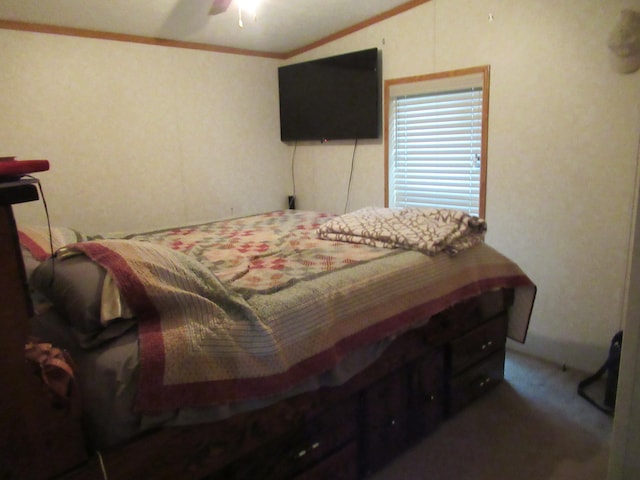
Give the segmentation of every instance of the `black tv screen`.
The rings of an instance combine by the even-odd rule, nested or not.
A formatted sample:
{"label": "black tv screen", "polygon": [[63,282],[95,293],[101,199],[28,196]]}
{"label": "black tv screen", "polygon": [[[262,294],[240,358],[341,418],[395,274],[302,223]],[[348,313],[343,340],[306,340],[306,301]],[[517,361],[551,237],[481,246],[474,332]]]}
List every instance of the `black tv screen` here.
{"label": "black tv screen", "polygon": [[278,68],[281,136],[281,141],[355,139],[378,138],[380,130],[380,79],[377,48],[364,50],[286,66]]}

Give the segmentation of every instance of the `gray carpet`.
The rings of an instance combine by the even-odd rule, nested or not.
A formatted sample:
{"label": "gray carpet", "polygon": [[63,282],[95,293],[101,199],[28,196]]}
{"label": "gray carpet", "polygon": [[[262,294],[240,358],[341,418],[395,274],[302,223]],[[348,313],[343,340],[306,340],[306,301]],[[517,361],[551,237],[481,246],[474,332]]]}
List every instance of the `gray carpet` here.
{"label": "gray carpet", "polygon": [[[509,350],[505,370],[505,381],[484,397],[441,425],[438,430],[382,470],[369,478],[375,480],[606,480],[612,419],[597,409],[576,394],[577,383],[586,375],[582,372],[570,370]],[[595,385],[594,395],[601,393]]]}

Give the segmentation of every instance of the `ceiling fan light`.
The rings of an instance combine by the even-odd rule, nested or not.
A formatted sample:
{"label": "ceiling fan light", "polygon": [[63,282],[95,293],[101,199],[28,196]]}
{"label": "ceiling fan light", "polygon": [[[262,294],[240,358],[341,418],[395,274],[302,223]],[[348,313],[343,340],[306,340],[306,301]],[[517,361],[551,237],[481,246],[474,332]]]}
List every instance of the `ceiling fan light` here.
{"label": "ceiling fan light", "polygon": [[251,15],[255,18],[256,17],[257,9],[260,0],[235,0],[238,4],[239,9]]}

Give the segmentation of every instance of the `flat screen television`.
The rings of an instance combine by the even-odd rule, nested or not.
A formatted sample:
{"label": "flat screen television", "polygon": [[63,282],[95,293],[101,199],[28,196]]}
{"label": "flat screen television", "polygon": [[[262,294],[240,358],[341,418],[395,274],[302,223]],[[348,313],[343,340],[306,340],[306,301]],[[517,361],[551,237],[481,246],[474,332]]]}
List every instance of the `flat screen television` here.
{"label": "flat screen television", "polygon": [[380,133],[380,72],[377,48],[364,50],[281,67],[278,69],[281,137],[282,142],[298,141],[378,138]]}

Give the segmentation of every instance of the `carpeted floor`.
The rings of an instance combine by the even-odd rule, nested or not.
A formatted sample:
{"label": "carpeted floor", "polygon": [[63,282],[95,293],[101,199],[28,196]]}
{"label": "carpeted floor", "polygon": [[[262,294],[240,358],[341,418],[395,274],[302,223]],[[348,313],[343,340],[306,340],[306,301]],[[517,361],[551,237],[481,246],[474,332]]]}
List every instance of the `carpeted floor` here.
{"label": "carpeted floor", "polygon": [[586,375],[582,372],[561,369],[561,367],[509,350],[505,370],[505,381],[486,396],[442,424],[437,431],[382,470],[371,476],[372,480],[600,480],[606,479],[612,418],[596,409],[576,393],[577,383]]}

